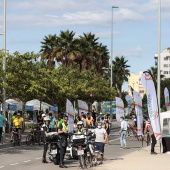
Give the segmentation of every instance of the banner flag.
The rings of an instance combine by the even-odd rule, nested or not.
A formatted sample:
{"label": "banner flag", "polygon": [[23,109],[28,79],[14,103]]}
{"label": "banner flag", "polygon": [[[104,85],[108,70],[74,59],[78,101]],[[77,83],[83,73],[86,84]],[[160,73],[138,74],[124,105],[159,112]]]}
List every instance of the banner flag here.
{"label": "banner flag", "polygon": [[79,114],[82,112],[84,112],[86,115],[88,112],[88,107],[87,103],[81,100],[78,100]]}
{"label": "banner flag", "polygon": [[75,112],[72,104],[67,98],[66,103],[66,113],[68,117],[69,121],[68,119],[69,128],[69,132],[73,132],[74,128],[74,118]]}
{"label": "banner flag", "polygon": [[167,87],[165,87],[164,91],[165,103],[167,111],[170,110],[169,96],[169,91]]}
{"label": "banner flag", "polygon": [[143,72],[143,74],[141,76],[141,82],[143,86],[147,93],[147,99],[148,109],[148,113],[150,118],[151,124],[156,140],[160,140],[160,141],[162,140],[160,128],[160,123],[159,118],[158,107],[157,98],[156,94],[155,87],[153,80],[151,76],[148,72]]}
{"label": "banner flag", "polygon": [[124,104],[122,99],[118,97],[114,97],[116,98],[116,119],[119,123],[120,119],[120,117],[124,117],[124,112],[125,114],[124,109]]}
{"label": "banner flag", "polygon": [[143,135],[143,121],[142,106],[142,98],[141,98],[139,93],[135,91],[133,91],[134,100],[135,104],[135,110],[137,118],[137,135]]}

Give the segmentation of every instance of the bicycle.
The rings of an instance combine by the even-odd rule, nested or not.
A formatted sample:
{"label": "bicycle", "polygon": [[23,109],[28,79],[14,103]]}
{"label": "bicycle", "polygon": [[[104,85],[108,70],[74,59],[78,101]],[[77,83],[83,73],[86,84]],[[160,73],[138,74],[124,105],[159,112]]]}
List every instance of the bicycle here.
{"label": "bicycle", "polygon": [[14,137],[13,135],[14,141],[13,142],[13,146],[17,146],[15,145],[21,146],[21,139],[19,139],[19,135],[17,130],[16,129],[16,128],[13,129],[13,133]]}
{"label": "bicycle", "polygon": [[26,140],[26,144],[29,146],[32,142],[33,146],[36,142],[37,143],[40,145],[41,141],[41,138],[40,129],[36,128],[35,130],[34,127],[32,127],[31,132],[27,135]]}

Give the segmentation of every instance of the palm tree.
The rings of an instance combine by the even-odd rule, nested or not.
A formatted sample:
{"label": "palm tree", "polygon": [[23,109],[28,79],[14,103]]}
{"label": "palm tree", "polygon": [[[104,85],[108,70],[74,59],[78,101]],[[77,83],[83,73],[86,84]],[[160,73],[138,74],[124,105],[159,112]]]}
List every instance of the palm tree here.
{"label": "palm tree", "polygon": [[120,99],[122,96],[122,86],[124,82],[128,81],[128,77],[130,74],[130,70],[128,68],[131,66],[127,65],[128,60],[125,60],[125,57],[121,56],[123,57],[116,57],[114,61],[113,59],[113,69],[112,67],[113,73],[113,85],[117,90],[119,94]]}
{"label": "palm tree", "polygon": [[48,34],[50,35],[46,36],[45,37],[41,43],[42,44],[40,52],[42,52],[41,59],[43,60],[47,60],[47,64],[51,67],[53,67],[55,64],[54,59],[53,52],[56,47],[58,43],[57,42],[57,38],[56,34],[54,35]]}

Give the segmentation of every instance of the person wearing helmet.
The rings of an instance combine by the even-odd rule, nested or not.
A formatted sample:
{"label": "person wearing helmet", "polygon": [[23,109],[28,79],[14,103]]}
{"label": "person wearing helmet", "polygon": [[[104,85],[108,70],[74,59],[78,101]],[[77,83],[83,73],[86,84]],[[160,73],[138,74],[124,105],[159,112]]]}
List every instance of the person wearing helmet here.
{"label": "person wearing helmet", "polygon": [[80,121],[78,122],[77,123],[77,130],[76,134],[83,134],[84,133],[83,130],[83,123],[84,122]]}
{"label": "person wearing helmet", "polygon": [[[21,113],[17,113],[17,115],[15,119],[13,121],[13,129],[15,128],[17,133],[18,133],[19,140],[21,140],[21,133],[23,121],[23,118],[21,117]],[[13,142],[13,135],[14,131],[12,130],[11,137],[11,142]]]}
{"label": "person wearing helmet", "polygon": [[50,118],[47,116],[44,118],[44,123],[41,128],[41,136],[43,143],[44,146],[43,151],[43,156],[42,163],[48,163],[46,159],[46,155],[48,147],[48,142],[46,142],[46,135],[49,131]]}

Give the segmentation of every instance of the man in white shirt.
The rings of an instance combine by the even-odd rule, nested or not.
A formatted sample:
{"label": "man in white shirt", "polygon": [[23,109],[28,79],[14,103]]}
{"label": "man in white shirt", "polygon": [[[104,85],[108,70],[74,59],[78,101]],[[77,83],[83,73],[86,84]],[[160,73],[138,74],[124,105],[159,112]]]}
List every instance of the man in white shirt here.
{"label": "man in white shirt", "polygon": [[126,149],[126,137],[127,125],[128,127],[127,121],[124,120],[124,117],[120,117],[121,127],[120,132],[119,130],[120,136],[120,146],[121,144],[120,149],[123,149],[124,146]]}
{"label": "man in white shirt", "polygon": [[95,160],[96,165],[97,163],[98,151],[101,155],[101,160],[99,164],[103,164],[103,158],[104,150],[104,146],[106,142],[107,138],[108,137],[105,129],[103,128],[102,127],[102,123],[100,122],[98,122],[98,125],[96,129],[92,130],[95,134],[96,135],[95,144],[95,153],[96,151]]}

